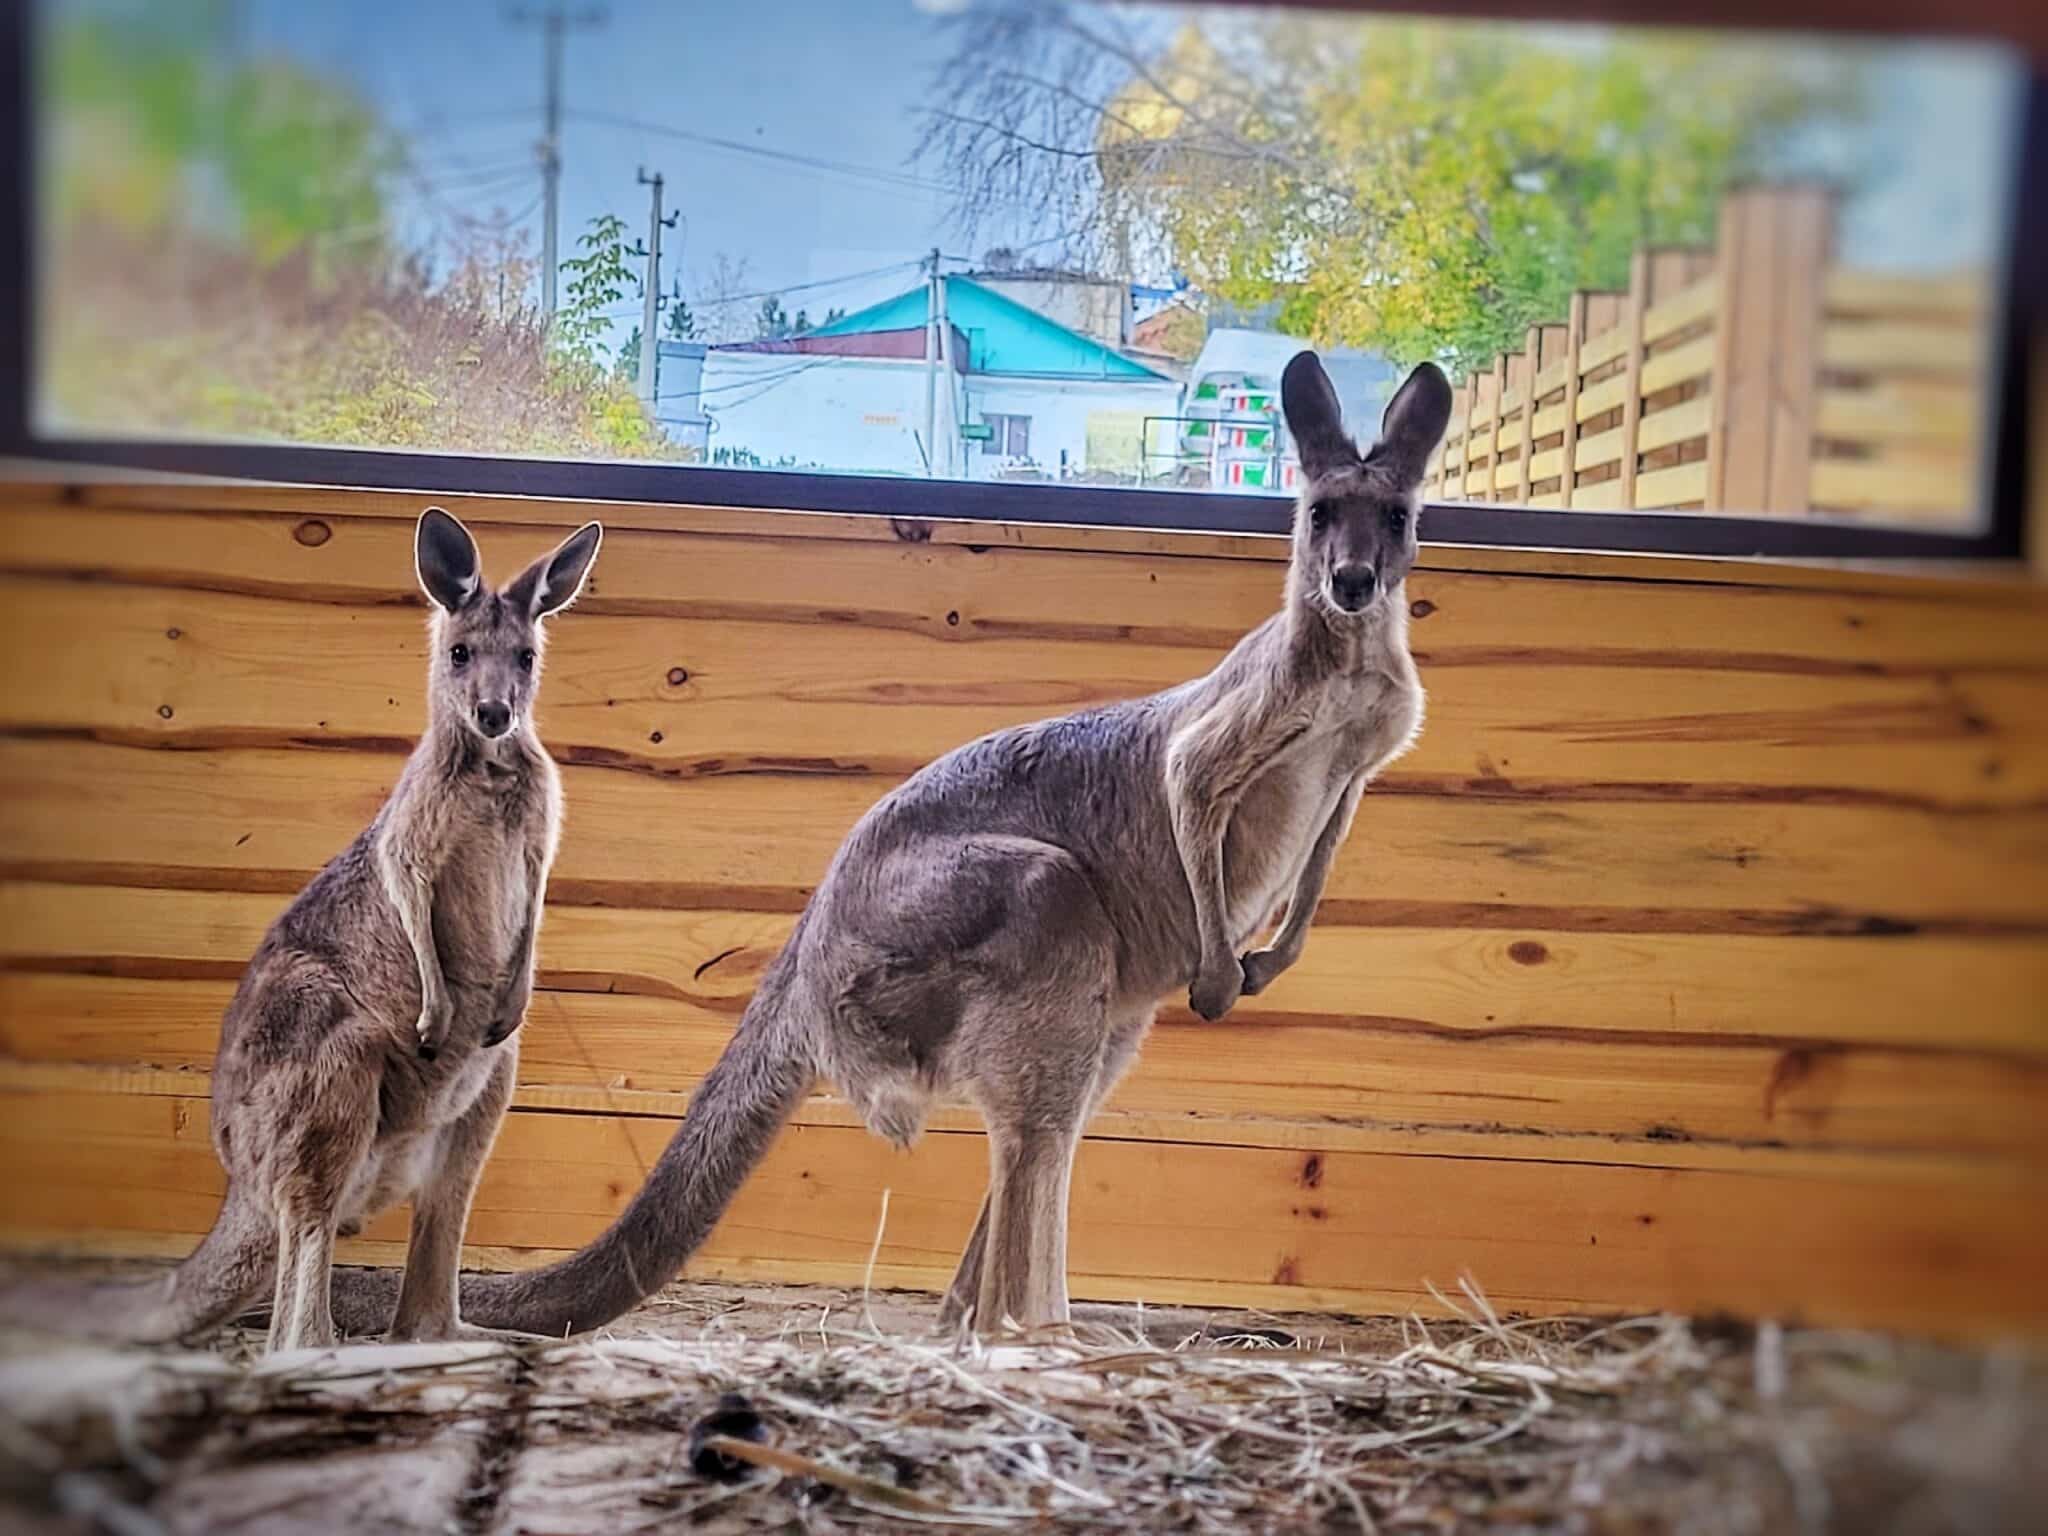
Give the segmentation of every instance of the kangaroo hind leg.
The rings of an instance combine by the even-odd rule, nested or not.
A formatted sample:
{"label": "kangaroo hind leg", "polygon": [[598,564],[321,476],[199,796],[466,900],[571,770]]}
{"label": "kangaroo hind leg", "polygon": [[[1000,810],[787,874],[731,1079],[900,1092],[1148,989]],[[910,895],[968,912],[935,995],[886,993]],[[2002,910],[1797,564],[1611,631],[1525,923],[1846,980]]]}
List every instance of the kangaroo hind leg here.
{"label": "kangaroo hind leg", "polygon": [[393,1341],[497,1338],[523,1339],[535,1336],[464,1325],[459,1318],[459,1270],[461,1246],[477,1184],[511,1098],[516,1076],[516,1046],[505,1046],[497,1058],[488,1086],[460,1119],[440,1132],[435,1161],[413,1198],[412,1222],[403,1278],[389,1337]]}

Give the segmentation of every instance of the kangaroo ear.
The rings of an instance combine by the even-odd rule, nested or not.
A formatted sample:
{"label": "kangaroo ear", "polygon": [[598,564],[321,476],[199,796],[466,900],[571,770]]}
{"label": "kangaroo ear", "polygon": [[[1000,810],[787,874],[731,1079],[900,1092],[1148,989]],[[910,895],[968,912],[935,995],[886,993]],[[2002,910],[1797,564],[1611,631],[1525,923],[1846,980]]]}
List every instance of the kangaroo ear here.
{"label": "kangaroo ear", "polygon": [[473,538],[459,521],[440,507],[430,507],[421,515],[416,528],[415,554],[417,579],[429,598],[448,613],[456,613],[475,600],[482,591],[480,556]]}
{"label": "kangaroo ear", "polygon": [[523,608],[536,620],[567,607],[580,593],[603,539],[600,523],[592,522],[584,525],[547,555],[534,562],[505,589],[505,599],[514,606]]}
{"label": "kangaroo ear", "polygon": [[1293,436],[1304,472],[1311,477],[1357,460],[1356,446],[1343,430],[1341,406],[1329,377],[1314,352],[1304,351],[1291,358],[1282,376],[1282,404],[1289,432]]}
{"label": "kangaroo ear", "polygon": [[1383,415],[1381,435],[1368,457],[1369,461],[1387,466],[1407,490],[1422,484],[1429,459],[1443,439],[1450,417],[1454,397],[1446,377],[1434,363],[1421,362],[1391,399]]}

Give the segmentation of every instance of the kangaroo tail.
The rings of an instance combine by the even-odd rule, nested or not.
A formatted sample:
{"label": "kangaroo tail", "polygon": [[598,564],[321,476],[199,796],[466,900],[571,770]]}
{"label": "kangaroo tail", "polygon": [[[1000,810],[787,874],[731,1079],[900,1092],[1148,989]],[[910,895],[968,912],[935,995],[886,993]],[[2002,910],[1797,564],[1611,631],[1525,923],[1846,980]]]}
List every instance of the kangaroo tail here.
{"label": "kangaroo tail", "polygon": [[[602,1326],[668,1283],[707,1237],[815,1080],[813,1058],[790,1006],[793,939],[749,1003],[734,1038],[697,1089],[675,1134],[633,1200],[605,1232],[573,1256],[527,1273],[463,1276],[460,1311],[466,1322],[557,1337]],[[336,1323],[349,1332],[372,1332],[389,1325],[398,1279],[391,1271],[335,1271],[333,1295]]]}
{"label": "kangaroo tail", "polygon": [[0,1324],[115,1342],[158,1343],[183,1340],[229,1321],[271,1284],[275,1258],[274,1233],[262,1210],[231,1185],[213,1227],[194,1252],[169,1274],[138,1281],[111,1280],[81,1283],[37,1278],[0,1288]]}

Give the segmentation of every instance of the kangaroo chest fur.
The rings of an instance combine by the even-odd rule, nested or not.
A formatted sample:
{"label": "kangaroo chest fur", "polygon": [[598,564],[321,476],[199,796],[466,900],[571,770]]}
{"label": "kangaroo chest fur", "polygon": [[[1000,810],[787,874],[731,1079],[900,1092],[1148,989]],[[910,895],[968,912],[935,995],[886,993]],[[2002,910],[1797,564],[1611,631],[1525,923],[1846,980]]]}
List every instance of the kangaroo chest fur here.
{"label": "kangaroo chest fur", "polygon": [[1256,774],[1231,818],[1225,839],[1224,872],[1229,917],[1236,942],[1244,943],[1270,922],[1292,889],[1316,842],[1354,779],[1371,778],[1413,740],[1421,721],[1424,694],[1404,651],[1379,667],[1341,674],[1305,696],[1291,725],[1295,733],[1291,744]]}
{"label": "kangaroo chest fur", "polygon": [[484,1005],[503,978],[529,916],[526,869],[528,851],[544,836],[544,817],[538,803],[538,786],[504,790],[504,804],[494,795],[464,802],[451,821],[449,853],[434,882],[434,943],[459,1011],[469,1004]]}

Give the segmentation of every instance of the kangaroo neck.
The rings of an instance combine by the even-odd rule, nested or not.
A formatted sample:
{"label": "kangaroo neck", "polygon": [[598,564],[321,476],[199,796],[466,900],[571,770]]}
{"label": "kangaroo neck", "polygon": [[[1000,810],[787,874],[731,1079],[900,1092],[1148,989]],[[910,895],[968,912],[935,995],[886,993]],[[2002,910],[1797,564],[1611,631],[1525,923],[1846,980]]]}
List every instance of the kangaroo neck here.
{"label": "kangaroo neck", "polygon": [[1410,666],[1407,635],[1408,619],[1404,583],[1390,588],[1362,614],[1336,614],[1304,591],[1300,582],[1290,582],[1283,636],[1289,671],[1310,681],[1379,673],[1397,674]]}
{"label": "kangaroo neck", "polygon": [[505,785],[525,777],[536,762],[541,747],[524,722],[497,738],[486,738],[449,716],[438,714],[431,718],[416,755],[432,771],[444,780],[481,782],[487,785]]}

